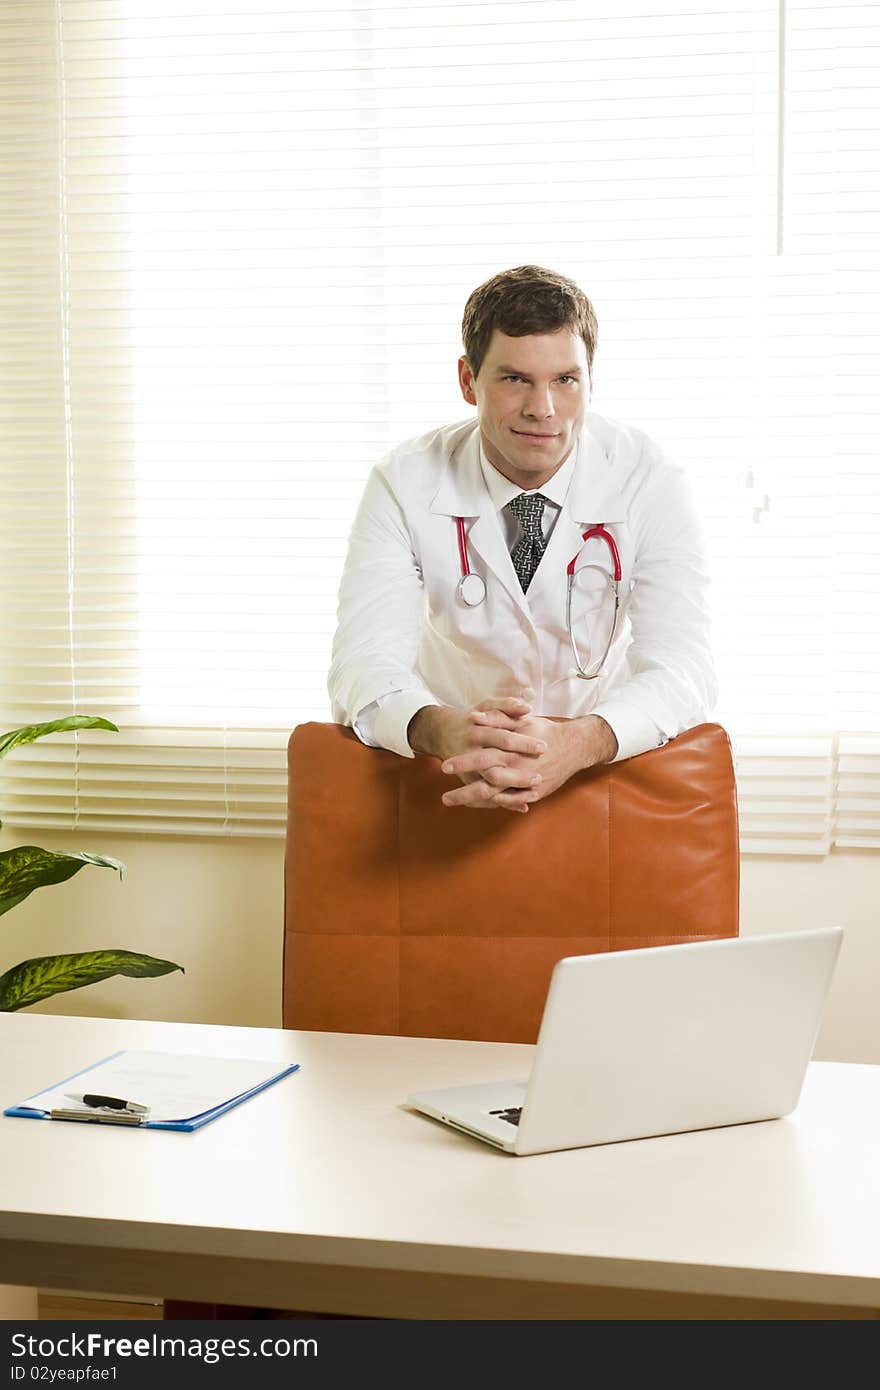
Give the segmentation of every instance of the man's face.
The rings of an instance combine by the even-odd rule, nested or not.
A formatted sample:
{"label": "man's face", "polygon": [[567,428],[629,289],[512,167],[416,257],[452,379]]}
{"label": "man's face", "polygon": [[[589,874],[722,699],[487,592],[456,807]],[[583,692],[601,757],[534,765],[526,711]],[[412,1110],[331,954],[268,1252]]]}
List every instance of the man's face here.
{"label": "man's face", "polygon": [[535,489],[546,483],[566,460],[576,442],[590,398],[591,382],[583,337],[567,328],[551,333],[512,338],[495,329],[478,377],[474,378],[466,357],[459,358],[459,380],[464,399],[477,407],[483,447],[492,466],[525,491]]}

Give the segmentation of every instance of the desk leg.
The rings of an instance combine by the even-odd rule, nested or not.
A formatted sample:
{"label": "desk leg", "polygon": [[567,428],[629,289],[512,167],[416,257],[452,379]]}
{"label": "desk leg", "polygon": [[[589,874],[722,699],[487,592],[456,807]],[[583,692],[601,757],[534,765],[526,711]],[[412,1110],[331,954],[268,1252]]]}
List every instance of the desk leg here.
{"label": "desk leg", "polygon": [[0,1320],[35,1320],[38,1316],[38,1297],[36,1288],[0,1285]]}

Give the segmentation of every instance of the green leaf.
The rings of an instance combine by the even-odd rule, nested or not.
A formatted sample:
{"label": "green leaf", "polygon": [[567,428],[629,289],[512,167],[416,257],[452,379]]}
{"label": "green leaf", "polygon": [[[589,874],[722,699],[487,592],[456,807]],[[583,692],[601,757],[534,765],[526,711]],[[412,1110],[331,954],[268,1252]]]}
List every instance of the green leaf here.
{"label": "green leaf", "polygon": [[0,759],[4,758],[15,747],[33,742],[52,733],[75,731],[81,729],[97,728],[118,732],[118,726],[104,718],[95,716],[73,715],[58,720],[27,726],[10,731],[0,736]]}
{"label": "green leaf", "polygon": [[7,1012],[17,1011],[59,993],[77,989],[117,975],[136,978],[161,976],[184,968],[174,962],[120,949],[114,949],[41,957],[23,961],[0,976],[0,1011]]}
{"label": "green leaf", "polygon": [[123,877],[124,865],[119,861],[108,857],[82,852],[61,853],[33,846],[19,846],[0,853],[0,916],[22,901],[36,888],[66,881],[87,864],[114,869]]}

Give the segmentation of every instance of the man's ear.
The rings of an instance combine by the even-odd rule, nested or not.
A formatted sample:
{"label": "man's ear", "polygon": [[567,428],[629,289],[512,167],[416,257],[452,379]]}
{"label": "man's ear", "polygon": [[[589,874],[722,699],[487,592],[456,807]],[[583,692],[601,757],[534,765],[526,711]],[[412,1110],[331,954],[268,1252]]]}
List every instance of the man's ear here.
{"label": "man's ear", "polygon": [[474,389],[474,376],[467,358],[464,354],[458,360],[458,372],[460,388],[465,401],[472,405],[478,405]]}

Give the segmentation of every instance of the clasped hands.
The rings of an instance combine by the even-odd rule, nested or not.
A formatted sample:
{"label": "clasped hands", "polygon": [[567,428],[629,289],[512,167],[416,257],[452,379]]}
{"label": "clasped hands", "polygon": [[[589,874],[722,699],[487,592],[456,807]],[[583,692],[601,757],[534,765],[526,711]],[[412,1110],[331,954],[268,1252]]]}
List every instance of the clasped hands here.
{"label": "clasped hands", "polygon": [[441,759],[443,773],[460,778],[462,785],[443,793],[443,805],[488,809],[504,809],[525,815],[533,802],[546,798],[564,784],[575,772],[611,760],[617,752],[617,740],[609,725],[599,716],[588,715],[573,719],[553,720],[532,714],[530,704],[516,697],[499,697],[486,700],[469,711],[439,706],[425,706],[409,723],[409,742],[414,751],[431,753]]}

